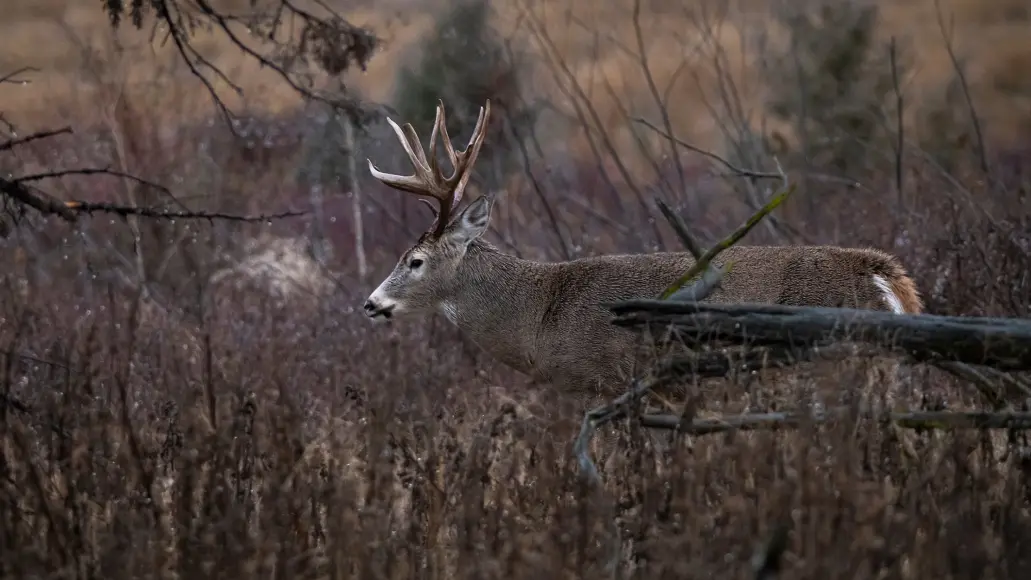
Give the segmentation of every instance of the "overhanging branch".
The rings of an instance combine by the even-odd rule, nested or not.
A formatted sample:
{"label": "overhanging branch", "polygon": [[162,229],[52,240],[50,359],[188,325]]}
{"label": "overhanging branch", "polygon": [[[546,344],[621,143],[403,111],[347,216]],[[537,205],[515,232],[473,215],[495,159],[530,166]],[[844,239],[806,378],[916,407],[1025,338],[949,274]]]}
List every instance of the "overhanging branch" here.
{"label": "overhanging branch", "polygon": [[[15,215],[20,215],[27,207],[45,215],[55,215],[69,222],[75,222],[82,214],[105,213],[123,217],[136,216],[161,219],[199,219],[250,222],[260,222],[304,215],[302,210],[252,216],[243,216],[219,212],[195,211],[184,208],[177,210],[168,210],[156,207],[138,207],[105,202],[91,202],[76,200],[60,200],[40,188],[38,183],[59,178],[73,176],[87,177],[106,176],[128,179],[140,185],[160,191],[172,200],[176,200],[171,191],[161,185],[129,173],[106,168],[81,167],[12,176],[0,177],[0,198],[13,202]],[[70,126],[54,130],[44,130],[20,137],[12,137],[0,144],[0,153],[8,153],[32,143],[41,141],[72,133]]]}

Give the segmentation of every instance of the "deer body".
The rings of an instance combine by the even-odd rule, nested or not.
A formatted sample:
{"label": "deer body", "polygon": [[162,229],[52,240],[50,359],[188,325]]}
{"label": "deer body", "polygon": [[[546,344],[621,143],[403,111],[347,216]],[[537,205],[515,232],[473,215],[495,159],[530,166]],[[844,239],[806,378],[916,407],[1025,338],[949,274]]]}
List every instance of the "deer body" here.
{"label": "deer body", "polygon": [[[611,324],[612,314],[601,305],[631,298],[654,298],[695,263],[689,252],[597,256],[565,262],[535,262],[506,254],[479,238],[470,244],[454,273],[453,283],[441,287],[434,300],[418,309],[437,309],[483,350],[502,363],[539,380],[555,384],[575,394],[623,388],[632,369],[636,334]],[[736,264],[706,301],[728,303],[752,302],[803,306],[856,307],[899,312],[918,312],[921,306],[909,279],[895,258],[876,250],[812,246],[737,246],[724,251],[716,263],[731,261]]]}
{"label": "deer body", "polygon": [[[596,256],[563,262],[534,262],[506,254],[482,239],[489,223],[495,196],[481,196],[450,220],[452,208],[460,197],[483,136],[483,112],[468,149],[457,154],[444,133],[444,145],[456,169],[451,178],[444,178],[423,151],[409,125],[404,131],[392,124],[417,170],[414,176],[385,175],[370,164],[374,176],[396,188],[438,199],[442,205],[433,228],[400,258],[393,271],[368,298],[364,310],[373,320],[418,312],[439,311],[489,354],[504,364],[574,395],[586,395],[623,390],[633,367],[637,337],[632,331],[611,325],[612,315],[602,304],[636,298],[654,298],[692,266],[695,259],[687,252]],[[851,307],[915,313],[923,308],[914,284],[896,258],[877,250],[824,246],[734,246],[721,253],[716,263],[731,261],[735,264],[705,301],[731,303],[749,302],[805,306]],[[443,109],[439,106],[430,149],[443,125]]]}

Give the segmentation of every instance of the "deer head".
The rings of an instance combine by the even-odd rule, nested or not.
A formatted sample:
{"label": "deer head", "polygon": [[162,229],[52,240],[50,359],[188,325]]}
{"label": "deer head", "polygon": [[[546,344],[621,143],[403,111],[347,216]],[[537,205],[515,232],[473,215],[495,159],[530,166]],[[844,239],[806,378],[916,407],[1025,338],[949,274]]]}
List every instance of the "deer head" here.
{"label": "deer head", "polygon": [[[481,110],[468,145],[464,151],[455,151],[447,132],[443,103],[438,104],[427,156],[413,127],[408,122],[401,128],[391,119],[387,119],[414,167],[413,175],[399,175],[382,172],[369,160],[370,173],[389,187],[420,196],[433,209],[426,198],[434,199],[438,205],[433,223],[417,242],[402,255],[391,273],[372,293],[364,304],[365,313],[372,319],[388,319],[392,316],[435,309],[444,301],[457,281],[457,270],[470,244],[485,232],[489,223],[492,197],[483,195],[454,216],[483,142],[490,113],[489,99]],[[450,176],[443,176],[436,157],[436,141],[439,134],[454,170]]]}

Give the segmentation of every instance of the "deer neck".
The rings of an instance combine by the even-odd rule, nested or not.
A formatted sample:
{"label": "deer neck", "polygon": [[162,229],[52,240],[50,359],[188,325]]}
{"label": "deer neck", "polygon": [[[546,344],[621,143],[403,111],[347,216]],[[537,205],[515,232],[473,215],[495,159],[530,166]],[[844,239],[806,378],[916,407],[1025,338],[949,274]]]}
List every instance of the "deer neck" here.
{"label": "deer neck", "polygon": [[518,370],[532,374],[535,360],[535,345],[538,328],[549,303],[543,299],[542,272],[546,265],[505,254],[487,242],[477,241],[470,246],[455,279],[460,281],[440,304],[440,311],[465,334],[483,349],[502,362]]}

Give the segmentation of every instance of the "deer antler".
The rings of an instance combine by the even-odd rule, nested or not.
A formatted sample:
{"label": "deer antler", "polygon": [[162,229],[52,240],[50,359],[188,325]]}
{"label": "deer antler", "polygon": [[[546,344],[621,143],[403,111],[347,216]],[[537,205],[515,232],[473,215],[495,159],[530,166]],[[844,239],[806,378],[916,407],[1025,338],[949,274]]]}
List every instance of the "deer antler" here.
{"label": "deer antler", "polygon": [[[400,141],[414,168],[413,175],[388,174],[379,170],[368,159],[371,175],[389,187],[436,200],[439,206],[434,223],[427,232],[434,238],[439,237],[447,226],[453,210],[460,202],[485,136],[490,113],[490,101],[486,100],[485,106],[481,107],[478,119],[466,149],[462,151],[455,151],[447,132],[443,102],[439,101],[436,111],[436,116],[429,143],[429,158],[426,154],[414,129],[409,122],[400,128],[392,119],[387,119]],[[454,170],[451,176],[445,178],[440,169],[436,156],[436,140],[439,133],[442,137],[442,143]]]}

